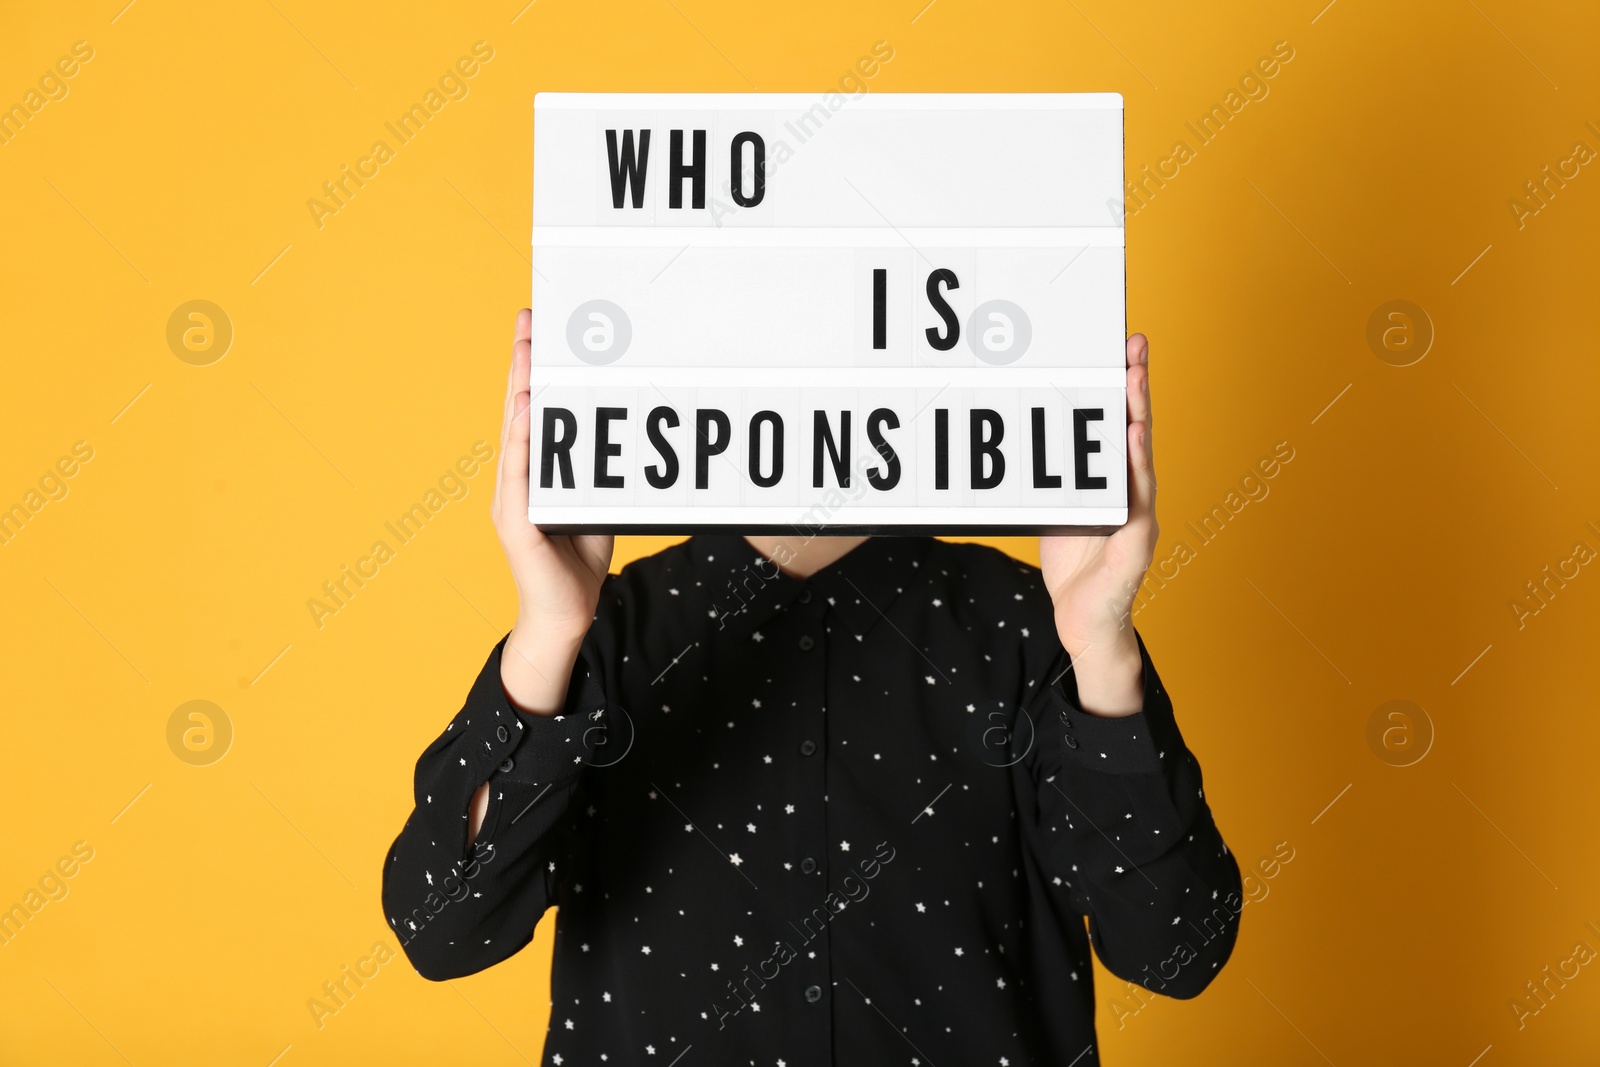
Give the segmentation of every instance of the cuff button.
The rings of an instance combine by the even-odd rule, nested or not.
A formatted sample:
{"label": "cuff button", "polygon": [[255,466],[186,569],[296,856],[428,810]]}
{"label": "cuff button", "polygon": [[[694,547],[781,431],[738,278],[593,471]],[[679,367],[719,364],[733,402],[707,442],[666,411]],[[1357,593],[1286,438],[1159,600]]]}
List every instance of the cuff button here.
{"label": "cuff button", "polygon": [[514,767],[514,761],[508,757],[499,764],[499,771],[502,773],[509,773]]}

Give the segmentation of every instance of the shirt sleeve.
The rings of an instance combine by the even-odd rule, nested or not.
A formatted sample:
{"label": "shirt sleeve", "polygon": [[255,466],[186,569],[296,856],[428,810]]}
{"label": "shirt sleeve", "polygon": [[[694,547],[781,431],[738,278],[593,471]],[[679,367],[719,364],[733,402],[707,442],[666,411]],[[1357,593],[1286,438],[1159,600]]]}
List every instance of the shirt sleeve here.
{"label": "shirt sleeve", "polygon": [[[500,678],[505,639],[494,647],[459,712],[419,758],[414,775],[414,809],[388,853],[384,868],[382,897],[385,914],[414,967],[424,978],[440,981],[473,973],[506,959],[531,941],[534,927],[555,898],[558,882],[580,844],[566,817],[597,746],[604,743],[608,699],[602,666],[606,661],[602,626],[591,626],[573,671],[562,713],[552,716],[525,713],[511,706]],[[470,797],[484,781],[489,783],[489,804],[476,842],[468,842]]]}
{"label": "shirt sleeve", "polygon": [[1069,656],[1062,649],[1026,707],[1037,729],[1031,767],[1038,798],[1035,852],[1044,872],[1066,892],[1073,907],[1087,916],[1096,955],[1115,975],[1163,995],[1189,999],[1202,991],[1225,963],[1236,940],[1243,901],[1238,866],[1221,837],[1205,799],[1200,766],[1181,738],[1169,698],[1140,636],[1144,700],[1142,711],[1118,718],[1089,715],[1080,709]]}

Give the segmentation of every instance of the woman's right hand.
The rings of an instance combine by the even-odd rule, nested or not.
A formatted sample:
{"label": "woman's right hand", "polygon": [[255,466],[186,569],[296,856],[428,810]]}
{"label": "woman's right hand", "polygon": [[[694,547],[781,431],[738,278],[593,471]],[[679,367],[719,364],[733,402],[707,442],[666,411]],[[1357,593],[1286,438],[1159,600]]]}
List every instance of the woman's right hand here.
{"label": "woman's right hand", "polygon": [[524,308],[517,314],[492,515],[511,570],[519,601],[518,616],[502,657],[502,680],[511,703],[526,711],[551,715],[561,710],[577,652],[595,614],[601,585],[609,569],[615,539],[609,535],[545,535],[528,520],[530,445],[531,310]]}

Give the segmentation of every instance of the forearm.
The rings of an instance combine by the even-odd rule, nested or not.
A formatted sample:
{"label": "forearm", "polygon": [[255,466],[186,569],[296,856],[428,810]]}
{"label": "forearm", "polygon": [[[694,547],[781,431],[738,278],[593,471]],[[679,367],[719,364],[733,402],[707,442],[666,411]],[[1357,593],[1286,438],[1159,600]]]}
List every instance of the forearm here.
{"label": "forearm", "polygon": [[508,701],[519,710],[538,715],[554,715],[565,706],[568,684],[584,638],[584,632],[552,631],[534,624],[519,621],[507,638],[501,661],[501,679]]}
{"label": "forearm", "polygon": [[1130,637],[1127,641],[1086,648],[1071,657],[1080,708],[1087,714],[1103,717],[1122,717],[1140,712],[1144,705],[1143,666],[1137,642]]}
{"label": "forearm", "polygon": [[[540,633],[536,627],[519,625],[508,636],[501,660],[501,682],[509,702],[519,710],[538,715],[553,715],[565,706],[569,680],[581,647],[583,635]],[[476,841],[488,810],[490,784],[485,780],[474,793],[469,808],[469,841]]]}
{"label": "forearm", "polygon": [[[553,900],[555,881],[563,867],[562,825],[589,754],[590,714],[533,714],[511,704],[503,680],[503,663],[508,657],[503,646],[490,656],[461,710],[417,762],[412,813],[389,851],[384,870],[383,900],[386,914],[418,972],[431,980],[471,973],[505,958],[525,944],[538,917]],[[585,668],[568,668],[572,694],[562,685],[563,703],[583,703],[585,711],[604,702],[596,681]]]}
{"label": "forearm", "polygon": [[[1095,950],[1108,969],[1124,979],[1169,996],[1188,998],[1202,992],[1228,958],[1237,938],[1243,901],[1239,871],[1195,785],[1195,804],[1173,804],[1167,797],[1167,787],[1153,775],[1122,782],[1126,797],[1118,804],[1081,803],[1075,845],[1078,882],[1074,887],[1088,916]],[[1191,763],[1193,756],[1168,752]]]}
{"label": "forearm", "polygon": [[[1096,951],[1109,970],[1172,997],[1194,996],[1208,983],[1232,950],[1242,903],[1238,867],[1219,834],[1207,804],[1199,764],[1181,738],[1169,696],[1136,636],[1138,713],[1104,714],[1100,684],[1118,685],[1117,676],[1102,668],[1068,672],[1056,700],[1059,713],[1041,717],[1041,742],[1060,757],[1047,762],[1039,800],[1049,851],[1046,864],[1062,873],[1078,906],[1089,918]],[[1079,662],[1094,665],[1091,654]]]}

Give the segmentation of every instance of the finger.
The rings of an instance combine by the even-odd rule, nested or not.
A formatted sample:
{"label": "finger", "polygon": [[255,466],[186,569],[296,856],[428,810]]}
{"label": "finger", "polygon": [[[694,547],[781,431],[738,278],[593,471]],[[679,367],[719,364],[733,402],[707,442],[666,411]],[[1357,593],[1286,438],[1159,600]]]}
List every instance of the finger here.
{"label": "finger", "polygon": [[[1136,392],[1143,401],[1142,412],[1136,420],[1130,417],[1130,421],[1144,421],[1149,427],[1151,411],[1149,400],[1149,346],[1147,337],[1141,333],[1135,333],[1128,339],[1126,351],[1130,402]],[[1136,383],[1134,375],[1137,371],[1142,376]]]}
{"label": "finger", "polygon": [[515,356],[518,346],[527,343],[531,343],[531,309],[524,308],[519,311],[516,320],[514,331],[513,358],[508,368],[507,389],[503,414],[502,434],[501,441],[503,450],[506,442],[514,412],[513,403],[516,391],[513,387],[516,361]]}
{"label": "finger", "polygon": [[503,400],[502,411],[502,425],[499,440],[499,450],[496,457],[497,462],[491,506],[491,515],[497,522],[500,512],[500,487],[503,481],[504,474],[505,444],[509,430],[511,395],[511,384],[512,368],[508,360],[506,387],[506,394]]}
{"label": "finger", "polygon": [[511,396],[511,410],[506,439],[503,445],[501,495],[506,517],[520,516],[525,520],[527,513],[528,483],[530,464],[530,409],[531,343],[524,338],[514,344],[510,392]]}
{"label": "finger", "polygon": [[1141,423],[1149,429],[1151,409],[1149,389],[1149,375],[1148,368],[1141,364],[1129,368],[1126,373],[1126,391],[1128,420],[1128,424]]}
{"label": "finger", "polygon": [[1148,430],[1143,423],[1131,423],[1128,428],[1128,450],[1130,471],[1129,488],[1129,520],[1153,518],[1156,492],[1156,484]]}
{"label": "finger", "polygon": [[506,367],[506,401],[501,406],[501,449],[494,465],[494,499],[490,503],[490,514],[498,517],[501,504],[501,486],[506,478],[506,441],[510,436],[510,422],[512,418],[512,400],[515,396],[515,391],[512,387],[512,380],[517,369],[517,342],[529,335],[533,322],[533,312],[523,307],[517,314],[517,321],[512,332],[512,357]]}

